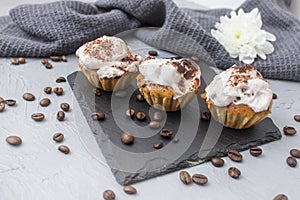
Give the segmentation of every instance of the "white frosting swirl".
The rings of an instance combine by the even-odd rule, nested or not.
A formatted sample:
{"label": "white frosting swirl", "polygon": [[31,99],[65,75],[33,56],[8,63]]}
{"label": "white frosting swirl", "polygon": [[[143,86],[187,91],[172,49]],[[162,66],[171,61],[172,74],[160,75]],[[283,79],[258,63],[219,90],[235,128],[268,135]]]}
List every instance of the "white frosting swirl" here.
{"label": "white frosting swirl", "polygon": [[147,87],[151,87],[151,84],[157,84],[169,87],[173,89],[176,94],[175,99],[180,97],[190,92],[194,92],[198,90],[200,86],[200,78],[201,74],[199,66],[191,60],[183,59],[160,59],[148,57],[140,64],[139,69],[140,73],[144,76],[144,80],[149,83]]}
{"label": "white frosting swirl", "polygon": [[270,84],[264,80],[262,76],[253,66],[247,65],[240,67],[234,65],[230,68],[214,77],[213,81],[205,88],[207,100],[211,100],[216,106],[223,107],[233,104],[237,105],[240,104],[245,104],[252,108],[255,112],[259,112],[267,110],[272,99],[272,92],[270,88]]}
{"label": "white frosting swirl", "polygon": [[141,60],[141,57],[132,53],[132,51],[126,44],[122,39],[115,37],[104,36],[92,41],[88,42],[80,47],[76,52],[76,56],[79,58],[79,62],[82,66],[92,70],[96,70],[100,78],[108,78],[117,77],[122,75],[126,72],[137,72],[138,68],[137,67]]}

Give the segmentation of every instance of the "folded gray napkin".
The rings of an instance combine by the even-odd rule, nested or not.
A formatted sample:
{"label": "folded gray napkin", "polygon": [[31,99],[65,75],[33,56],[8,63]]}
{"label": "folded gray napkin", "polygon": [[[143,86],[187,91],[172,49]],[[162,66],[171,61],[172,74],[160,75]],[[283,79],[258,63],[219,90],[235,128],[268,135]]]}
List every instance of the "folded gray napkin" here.
{"label": "folded gray napkin", "polygon": [[[103,35],[113,35],[128,30],[141,27],[159,27],[159,28],[137,33],[138,37],[153,46],[167,50],[193,50],[194,54],[201,58],[205,57],[219,68],[225,69],[234,64],[239,64],[238,59],[232,59],[221,44],[211,35],[210,31],[222,15],[229,15],[230,9],[215,9],[206,11],[178,8],[176,4],[170,0],[100,0],[91,4],[74,1],[60,1],[46,4],[30,5],[21,5],[11,10],[9,16],[0,17],[0,56],[5,57],[12,56],[43,57],[53,55],[73,54],[78,47],[88,41],[93,40]],[[291,0],[248,0],[239,7],[248,12],[257,7],[262,15],[263,29],[276,35],[277,39],[273,44],[276,50],[268,56],[266,60],[258,59],[252,64],[267,78],[300,81],[300,23],[289,10]],[[193,41],[192,46],[190,42],[185,43],[184,40],[168,42],[168,38],[172,38],[173,32],[179,33]]]}

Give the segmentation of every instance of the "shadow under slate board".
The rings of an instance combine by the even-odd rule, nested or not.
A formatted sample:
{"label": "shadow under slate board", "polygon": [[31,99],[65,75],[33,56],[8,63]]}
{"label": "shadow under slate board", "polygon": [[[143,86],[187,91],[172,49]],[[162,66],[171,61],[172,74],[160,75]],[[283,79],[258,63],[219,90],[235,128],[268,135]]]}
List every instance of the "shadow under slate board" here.
{"label": "shadow under slate board", "polygon": [[[250,128],[243,130],[235,130],[224,127],[213,119],[209,121],[204,121],[200,119],[200,113],[207,110],[207,106],[201,98],[199,94],[203,91],[205,84],[202,79],[202,86],[197,97],[190,104],[180,111],[174,112],[163,113],[164,119],[162,128],[170,130],[178,140],[177,142],[171,139],[165,139],[160,136],[160,129],[153,130],[148,127],[152,115],[155,110],[149,106],[146,102],[140,102],[136,100],[135,95],[139,92],[135,82],[127,89],[127,97],[116,97],[114,94],[102,91],[102,96],[96,96],[92,91],[94,87],[90,84],[82,72],[75,72],[68,76],[68,81],[87,121],[101,150],[117,181],[122,185],[129,184],[147,179],[199,164],[209,160],[213,157],[227,155],[228,150],[233,149],[240,151],[246,150],[253,146],[257,146],[280,139],[281,135],[280,131],[269,118]],[[147,115],[147,120],[140,122],[136,118],[130,119],[126,118],[125,113],[128,108],[132,108],[136,111],[144,111]],[[126,131],[131,132],[135,137],[133,145],[126,145],[121,142],[121,134]],[[97,111],[104,111],[107,118],[103,121],[95,121],[91,119],[91,113]],[[163,148],[159,149],[153,148],[153,144],[159,143],[161,140],[164,144]]]}

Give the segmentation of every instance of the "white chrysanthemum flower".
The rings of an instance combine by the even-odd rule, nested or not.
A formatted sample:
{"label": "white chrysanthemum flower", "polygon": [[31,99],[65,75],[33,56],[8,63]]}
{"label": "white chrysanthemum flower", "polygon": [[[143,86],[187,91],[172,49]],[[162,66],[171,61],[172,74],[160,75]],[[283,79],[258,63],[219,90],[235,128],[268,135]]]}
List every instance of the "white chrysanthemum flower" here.
{"label": "white chrysanthemum flower", "polygon": [[219,43],[223,45],[226,50],[232,58],[239,58],[239,60],[247,64],[251,64],[258,56],[265,60],[267,54],[273,53],[274,48],[270,41],[275,41],[276,37],[272,34],[268,32],[261,29],[262,23],[261,16],[259,10],[256,8],[249,13],[245,13],[242,8],[239,10],[237,15],[233,10],[230,14],[232,18],[225,16],[220,16],[220,23],[216,23],[215,27],[217,30],[212,29],[211,34],[217,39]]}

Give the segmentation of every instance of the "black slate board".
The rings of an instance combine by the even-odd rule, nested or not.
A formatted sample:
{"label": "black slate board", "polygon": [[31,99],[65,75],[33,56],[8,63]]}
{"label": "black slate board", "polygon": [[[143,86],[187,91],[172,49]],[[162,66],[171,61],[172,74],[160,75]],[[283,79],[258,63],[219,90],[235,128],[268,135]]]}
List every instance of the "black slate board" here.
{"label": "black slate board", "polygon": [[[175,142],[171,140],[161,138],[158,130],[154,131],[147,127],[154,109],[150,108],[146,102],[140,102],[136,101],[135,96],[138,90],[134,81],[127,91],[128,95],[124,98],[116,97],[114,94],[102,91],[102,96],[95,96],[92,90],[93,86],[88,81],[82,72],[75,72],[68,76],[68,81],[88,123],[102,152],[116,179],[122,185],[129,184],[147,179],[188,167],[200,164],[216,156],[225,156],[229,149],[235,149],[241,151],[248,149],[253,146],[257,146],[280,139],[282,134],[269,117],[260,123],[250,128],[243,130],[234,130],[229,128],[225,128],[220,124],[214,120],[207,121],[199,120],[200,112],[207,111],[206,103],[198,96],[186,107],[180,111],[174,112],[164,113],[165,119],[163,128],[171,130],[179,141]],[[129,119],[125,117],[125,112],[128,108],[132,108],[138,111],[144,111],[147,115],[147,120],[143,122],[133,119]],[[135,135],[135,140],[133,145],[124,145],[120,140],[121,134],[125,131],[129,131]],[[93,121],[90,116],[91,112],[102,111],[107,115],[105,121]],[[162,140],[165,146],[159,150],[153,149],[153,144],[157,143]],[[202,85],[199,94],[203,91],[205,84],[202,79]]]}

